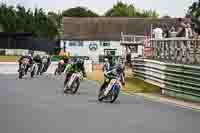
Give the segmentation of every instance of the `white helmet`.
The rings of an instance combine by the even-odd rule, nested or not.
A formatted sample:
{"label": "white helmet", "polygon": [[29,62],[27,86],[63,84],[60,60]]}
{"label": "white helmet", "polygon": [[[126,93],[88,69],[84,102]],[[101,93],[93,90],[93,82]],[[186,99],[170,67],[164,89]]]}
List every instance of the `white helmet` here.
{"label": "white helmet", "polygon": [[106,62],[108,62],[108,59],[106,58],[103,60]]}
{"label": "white helmet", "polygon": [[26,54],[24,52],[20,55],[22,56],[26,56]]}

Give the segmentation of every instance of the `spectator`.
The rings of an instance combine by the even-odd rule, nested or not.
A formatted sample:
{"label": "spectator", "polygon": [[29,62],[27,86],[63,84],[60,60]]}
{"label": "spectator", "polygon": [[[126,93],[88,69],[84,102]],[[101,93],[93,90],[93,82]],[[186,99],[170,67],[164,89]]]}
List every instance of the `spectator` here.
{"label": "spectator", "polygon": [[181,18],[178,19],[178,24],[177,33],[176,37],[186,37],[186,26],[187,28],[186,24],[185,24],[183,19]]}
{"label": "spectator", "polygon": [[158,27],[153,30],[153,34],[155,39],[162,39],[163,37],[162,33],[163,35],[163,31],[159,25]]}
{"label": "spectator", "polygon": [[169,38],[170,37],[170,33],[169,30],[170,32],[169,26],[165,24],[163,30],[163,37],[165,38]]}
{"label": "spectator", "polygon": [[186,37],[188,38],[192,38],[193,36],[193,32],[190,24],[189,23],[185,26],[187,26],[186,29]]}
{"label": "spectator", "polygon": [[193,32],[193,39],[198,39],[198,33],[194,31]]}
{"label": "spectator", "polygon": [[177,32],[175,31],[175,27],[172,26],[170,30],[169,31],[169,32],[170,35],[168,36],[172,37],[176,37]]}

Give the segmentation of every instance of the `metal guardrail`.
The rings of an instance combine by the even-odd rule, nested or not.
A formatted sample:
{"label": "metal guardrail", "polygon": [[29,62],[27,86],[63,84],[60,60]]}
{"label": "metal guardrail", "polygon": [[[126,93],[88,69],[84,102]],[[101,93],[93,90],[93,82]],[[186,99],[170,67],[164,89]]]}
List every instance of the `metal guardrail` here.
{"label": "metal guardrail", "polygon": [[122,33],[121,34],[121,40],[120,40],[122,44],[125,43],[142,43],[144,41],[145,37],[146,36],[132,35],[126,35]]}
{"label": "metal guardrail", "polygon": [[163,94],[186,99],[194,101],[200,102],[200,66],[187,65],[181,64],[169,63],[165,63],[158,61],[146,59],[135,59],[133,62],[133,68],[134,76],[145,81],[158,86],[162,89]]}
{"label": "metal guardrail", "polygon": [[193,39],[179,38],[168,38],[166,39],[151,39],[150,47],[152,48],[152,54],[150,58],[150,59],[157,60],[165,62],[175,63],[186,64],[200,64],[200,40]]}

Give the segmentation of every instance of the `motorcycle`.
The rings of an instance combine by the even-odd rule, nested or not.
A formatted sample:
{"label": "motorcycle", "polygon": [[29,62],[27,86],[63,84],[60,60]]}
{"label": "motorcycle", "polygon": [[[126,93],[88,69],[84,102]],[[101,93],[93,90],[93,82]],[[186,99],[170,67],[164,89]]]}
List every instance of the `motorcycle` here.
{"label": "motorcycle", "polygon": [[78,91],[80,84],[81,79],[82,81],[82,76],[80,72],[76,72],[78,73],[74,73],[70,76],[69,80],[65,83],[64,89],[64,93],[66,93],[71,92],[69,93],[74,94]]}
{"label": "motorcycle", "polygon": [[27,66],[29,65],[29,59],[25,58],[22,60],[22,61],[19,72],[19,78],[21,79],[26,73]]}
{"label": "motorcycle", "polygon": [[48,67],[48,63],[47,59],[43,59],[42,62],[41,70],[41,74],[47,71]]}
{"label": "motorcycle", "polygon": [[98,99],[101,103],[104,99],[105,100],[111,103],[114,103],[116,99],[117,99],[120,92],[121,87],[122,89],[121,79],[123,79],[123,75],[121,74],[120,76],[115,79],[112,79],[110,82],[108,86],[103,89],[100,89],[98,96]]}
{"label": "motorcycle", "polygon": [[39,71],[39,63],[37,63],[35,62],[32,66],[31,74],[31,78],[32,78],[36,75],[39,75],[40,71],[39,73],[40,69]]}

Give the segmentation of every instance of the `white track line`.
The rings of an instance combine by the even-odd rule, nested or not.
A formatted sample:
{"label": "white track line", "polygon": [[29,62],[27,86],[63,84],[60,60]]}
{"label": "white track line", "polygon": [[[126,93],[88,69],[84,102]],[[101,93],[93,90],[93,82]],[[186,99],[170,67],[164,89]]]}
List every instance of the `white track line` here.
{"label": "white track line", "polygon": [[181,104],[178,104],[174,102],[164,101],[163,100],[150,97],[138,95],[136,94],[130,94],[123,91],[122,90],[122,94],[130,96],[135,96],[146,99],[146,100],[150,100],[151,101],[165,104],[169,105],[173,105],[177,107],[191,110],[195,111],[200,112],[200,109],[193,107],[189,106],[185,106]]}

